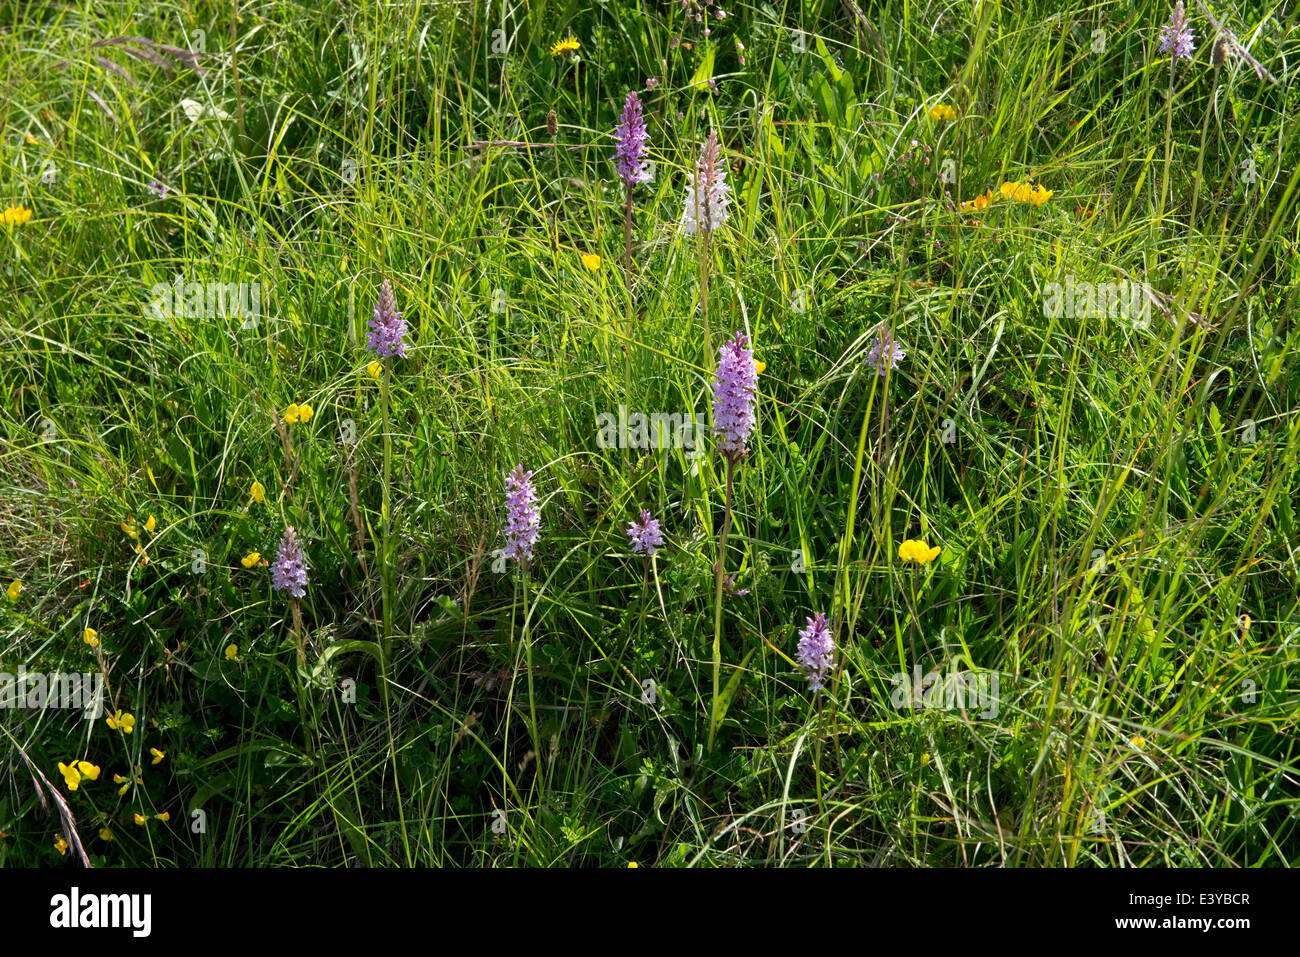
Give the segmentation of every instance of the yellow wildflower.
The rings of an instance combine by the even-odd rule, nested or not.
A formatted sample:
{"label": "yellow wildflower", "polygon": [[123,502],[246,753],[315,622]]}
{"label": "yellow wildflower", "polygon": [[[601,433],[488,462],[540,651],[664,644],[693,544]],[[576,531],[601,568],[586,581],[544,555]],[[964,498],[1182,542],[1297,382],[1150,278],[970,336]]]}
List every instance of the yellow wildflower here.
{"label": "yellow wildflower", "polygon": [[99,645],[99,640],[97,637],[97,632],[94,628],[86,627],[83,632],[83,642],[88,645],[93,646]]}
{"label": "yellow wildflower", "polygon": [[285,409],[284,418],[286,424],[297,424],[299,417],[299,407],[297,403],[292,403]]}
{"label": "yellow wildflower", "polygon": [[563,54],[567,52],[577,52],[580,47],[579,41],[571,35],[570,36],[555,43],[550,49],[550,55],[555,56]]}
{"label": "yellow wildflower", "polygon": [[117,784],[127,783],[129,779],[124,777],[119,774],[115,773],[113,776],[113,782]]}
{"label": "yellow wildflower", "polygon": [[993,197],[992,190],[988,189],[985,193],[980,195],[969,201],[962,201],[960,204],[960,211],[964,212],[973,211],[981,211],[987,207],[992,201]]}
{"label": "yellow wildflower", "polygon": [[909,540],[904,541],[899,548],[899,557],[904,561],[914,561],[919,564],[926,564],[938,556],[941,550],[940,546],[929,547],[924,540]]}
{"label": "yellow wildflower", "polygon": [[1136,749],[1140,751],[1145,750],[1146,740],[1143,736],[1135,736],[1130,739],[1130,744]]}
{"label": "yellow wildflower", "polygon": [[1039,187],[1035,187],[1025,181],[1014,181],[1012,182],[1003,182],[1000,186],[1001,195],[1003,199],[1009,199],[1023,203],[1033,203],[1039,206],[1049,198],[1052,192],[1043,190]]}
{"label": "yellow wildflower", "polygon": [[21,205],[7,208],[0,215],[0,223],[7,227],[12,226],[20,226],[25,224],[32,218],[32,211]]}
{"label": "yellow wildflower", "polygon": [[156,819],[161,821],[166,822],[170,820],[170,813],[166,811],[159,814],[155,815]]}
{"label": "yellow wildflower", "polygon": [[86,761],[79,761],[76,763],[78,769],[85,780],[93,781],[98,779],[101,770],[98,766]]}
{"label": "yellow wildflower", "polygon": [[34,135],[30,131],[26,131],[24,135],[25,141],[28,145],[37,145],[38,141]]}
{"label": "yellow wildflower", "polygon": [[252,485],[250,493],[254,503],[261,504],[264,502],[265,494],[265,487],[259,481],[255,480]]}
{"label": "yellow wildflower", "polygon": [[582,254],[581,259],[584,266],[590,271],[594,273],[601,268],[601,256],[593,254]]}
{"label": "yellow wildflower", "polygon": [[929,116],[932,121],[941,121],[939,120],[954,121],[956,118],[956,112],[951,106],[944,104],[936,104],[929,112]]}
{"label": "yellow wildflower", "polygon": [[132,733],[134,726],[135,720],[134,716],[129,713],[125,713],[119,709],[113,717],[106,718],[106,722],[110,728],[116,730],[120,728],[124,733]]}
{"label": "yellow wildflower", "polygon": [[232,643],[226,647],[224,653],[226,660],[230,660],[232,661],[237,659],[239,648],[237,644]]}
{"label": "yellow wildflower", "polygon": [[159,764],[165,757],[165,752],[162,751],[154,747],[150,747],[150,752],[153,756],[152,764],[155,765]]}
{"label": "yellow wildflower", "polygon": [[23,587],[22,581],[17,580],[13,580],[5,592],[10,600],[17,600],[19,594]]}
{"label": "yellow wildflower", "polygon": [[765,371],[766,367],[766,363],[761,361],[755,361],[755,373],[761,375]]}
{"label": "yellow wildflower", "polygon": [[634,861],[629,861],[627,867],[630,868],[639,868],[639,864]]}
{"label": "yellow wildflower", "polygon": [[303,403],[299,408],[299,421],[302,423],[309,421],[313,414],[313,409],[309,404]]}
{"label": "yellow wildflower", "polygon": [[113,841],[114,837],[112,831],[107,827],[100,828],[99,835],[100,839],[106,841]]}
{"label": "yellow wildflower", "polygon": [[246,569],[252,567],[260,561],[261,557],[260,552],[254,551],[241,558],[241,563]]}
{"label": "yellow wildflower", "polygon": [[1004,181],[999,188],[1001,196],[1004,200],[1013,199],[1015,193],[1023,184],[1011,181]]}
{"label": "yellow wildflower", "polygon": [[74,763],[71,767],[59,761],[58,768],[64,777],[67,788],[71,791],[77,791],[81,780],[81,775]]}
{"label": "yellow wildflower", "polygon": [[59,835],[56,840],[54,846],[58,853],[62,856],[66,855],[68,847],[67,843],[62,835]]}
{"label": "yellow wildflower", "polygon": [[156,520],[154,515],[150,514],[144,526],[146,531],[151,534],[153,533],[156,527]]}
{"label": "yellow wildflower", "polygon": [[138,532],[134,524],[123,521],[121,523],[121,527],[124,533],[128,535],[131,539],[138,539]]}
{"label": "yellow wildflower", "polygon": [[143,815],[137,812],[133,815],[135,823],[139,826],[145,826],[147,822],[147,818]]}
{"label": "yellow wildflower", "polygon": [[374,360],[367,365],[366,370],[371,377],[378,378],[382,372],[383,366],[379,361]]}

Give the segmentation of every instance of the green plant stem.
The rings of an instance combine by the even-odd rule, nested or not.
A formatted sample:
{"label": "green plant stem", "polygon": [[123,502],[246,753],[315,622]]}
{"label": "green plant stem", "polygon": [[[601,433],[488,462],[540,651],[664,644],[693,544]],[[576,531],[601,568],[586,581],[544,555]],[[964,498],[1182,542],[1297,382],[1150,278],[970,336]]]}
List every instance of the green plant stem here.
{"label": "green plant stem", "polygon": [[629,298],[629,311],[631,307],[631,268],[632,220],[633,204],[632,185],[628,183],[627,188],[625,210],[625,254],[624,258],[625,274],[625,283]]}
{"label": "green plant stem", "polygon": [[529,571],[525,563],[522,571],[523,581],[523,638],[526,662],[530,724],[530,736],[533,742],[534,758],[539,794],[544,792],[544,759],[536,714],[533,672],[533,661],[531,631],[528,625],[529,619],[528,597]]}
{"label": "green plant stem", "polygon": [[727,459],[724,523],[719,540],[719,552],[715,570],[715,600],[714,637],[712,650],[713,660],[713,695],[708,740],[708,751],[712,751],[715,733],[720,722],[720,677],[722,622],[722,606],[725,570],[725,548],[731,520],[733,485],[734,459]]}
{"label": "green plant stem", "polygon": [[391,523],[391,498],[392,444],[390,398],[391,357],[385,357],[381,384],[381,402],[383,429],[383,470],[381,520],[381,531],[382,537],[381,554],[382,630],[380,643],[386,676],[386,665],[392,629],[392,598]]}

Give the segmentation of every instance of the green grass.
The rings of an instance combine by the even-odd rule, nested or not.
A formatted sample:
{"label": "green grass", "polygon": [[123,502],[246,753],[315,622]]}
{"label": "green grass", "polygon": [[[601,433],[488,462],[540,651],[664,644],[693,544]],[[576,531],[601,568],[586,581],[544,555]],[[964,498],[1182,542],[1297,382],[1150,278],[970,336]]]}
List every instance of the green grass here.
{"label": "green grass", "polygon": [[[1244,63],[1211,64],[1212,28],[1194,5],[1195,55],[1172,66],[1156,49],[1164,4],[860,3],[729,4],[707,40],[676,4],[59,4],[2,2],[5,200],[34,214],[0,233],[7,310],[0,317],[0,557],[22,592],[0,602],[0,672],[105,672],[111,706],[136,716],[131,735],[60,709],[4,712],[0,864],[76,867],[75,831],[95,866],[326,865],[1287,866],[1300,862],[1298,752],[1300,376],[1296,56],[1300,35],[1288,2],[1213,8],[1280,82],[1270,85]],[[598,413],[711,413],[714,364],[700,311],[698,243],[677,231],[687,173],[711,127],[722,133],[733,212],[710,246],[708,319],[713,340],[743,330],[764,364],[751,454],[737,467],[724,566],[737,594],[714,598],[727,469],[717,450],[601,448]],[[656,178],[634,192],[632,288],[623,277],[624,192],[610,161],[617,112],[628,90],[641,90]],[[261,319],[154,316],[151,290],[181,273],[187,281],[260,284]],[[998,679],[997,711],[896,708],[892,676],[919,667]],[[529,573],[499,560],[505,473],[520,462],[537,474],[543,534]],[[1145,283],[1150,316],[1045,314],[1048,283]],[[303,668],[289,602],[249,552],[272,558],[286,524],[301,530],[311,568],[302,614]],[[375,378],[364,327],[386,276],[411,327],[411,354]],[[817,611],[831,617],[840,668],[819,695],[794,664],[798,628]],[[661,519],[668,544],[651,562],[629,552],[625,526],[644,507]],[[865,362],[882,323],[907,353],[884,378]],[[999,184],[1025,179],[1054,191],[1042,206],[1001,199]],[[930,565],[901,562],[898,545],[919,537],[943,550]],[[103,769],[70,792],[57,765],[77,758]],[[276,417],[306,401],[314,415],[279,434]],[[965,215],[949,204],[989,189],[996,201]],[[570,31],[582,44],[576,59],[547,52]],[[928,119],[935,103],[954,106],[956,121]]]}

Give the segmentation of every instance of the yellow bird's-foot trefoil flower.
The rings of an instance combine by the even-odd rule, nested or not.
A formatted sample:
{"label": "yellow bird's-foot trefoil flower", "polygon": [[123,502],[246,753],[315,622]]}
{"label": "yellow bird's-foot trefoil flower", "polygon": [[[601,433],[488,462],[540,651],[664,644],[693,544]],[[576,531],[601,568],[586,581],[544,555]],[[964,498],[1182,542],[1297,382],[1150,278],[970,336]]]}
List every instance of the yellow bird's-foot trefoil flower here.
{"label": "yellow bird's-foot trefoil flower", "polygon": [[929,547],[924,540],[915,540],[907,539],[900,545],[898,553],[900,558],[904,561],[912,561],[923,565],[931,561],[939,555],[941,550],[940,546]]}

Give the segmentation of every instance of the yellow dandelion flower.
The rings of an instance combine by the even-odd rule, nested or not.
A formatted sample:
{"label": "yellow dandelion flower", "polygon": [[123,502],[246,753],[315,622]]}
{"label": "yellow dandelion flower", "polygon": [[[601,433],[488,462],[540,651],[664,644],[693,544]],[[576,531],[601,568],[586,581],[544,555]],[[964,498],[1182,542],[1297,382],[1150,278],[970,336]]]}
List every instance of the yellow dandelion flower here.
{"label": "yellow dandelion flower", "polygon": [[601,267],[601,256],[593,254],[582,254],[581,259],[584,266],[593,273],[598,271]]}
{"label": "yellow dandelion flower", "polygon": [[86,627],[83,632],[83,642],[88,645],[92,646],[96,646],[100,643],[97,637],[97,632],[94,628]]}
{"label": "yellow dandelion flower", "polygon": [[378,378],[382,372],[383,366],[379,361],[375,360],[369,363],[366,368],[369,375],[374,378]]}
{"label": "yellow dandelion flower", "polygon": [[66,786],[71,791],[77,791],[81,780],[81,775],[74,763],[71,767],[59,761],[58,766],[59,771],[64,777]]}
{"label": "yellow dandelion flower", "polygon": [[261,557],[260,552],[254,551],[241,558],[241,563],[246,569],[254,566],[260,561]]}
{"label": "yellow dandelion flower", "polygon": [[555,43],[550,49],[550,55],[554,56],[561,55],[568,52],[577,52],[580,48],[579,42],[571,34],[570,36]]}
{"label": "yellow dandelion flower", "polygon": [[150,753],[154,756],[150,764],[157,765],[165,758],[165,752],[162,751],[154,747],[150,747]]}
{"label": "yellow dandelion flower", "polygon": [[54,846],[58,853],[62,856],[66,855],[68,849],[68,845],[63,836],[59,835],[56,839]]}
{"label": "yellow dandelion flower", "polygon": [[23,587],[22,581],[15,580],[11,582],[6,591],[7,596],[11,600],[17,600],[18,597]]}
{"label": "yellow dandelion flower", "polygon": [[929,112],[929,118],[933,121],[938,121],[942,120],[949,121],[954,121],[956,118],[956,112],[951,106],[944,104],[936,104]]}
{"label": "yellow dandelion flower", "polygon": [[151,534],[153,533],[156,527],[156,520],[154,515],[150,514],[147,519],[144,526],[146,531]]}
{"label": "yellow dandelion flower", "polygon": [[225,648],[224,653],[226,659],[231,661],[236,660],[239,652],[239,648],[237,644],[232,643]]}
{"label": "yellow dandelion flower", "polygon": [[7,208],[0,215],[0,223],[7,227],[18,226],[26,224],[32,218],[32,211],[21,205]]}
{"label": "yellow dandelion flower", "polygon": [[265,488],[259,481],[255,480],[252,485],[250,492],[253,502],[257,504],[263,504],[265,497]]}
{"label": "yellow dandelion flower", "polygon": [[913,561],[919,564],[926,564],[938,556],[941,550],[940,545],[930,548],[924,540],[909,540],[904,541],[899,548],[899,557],[904,561]]}

